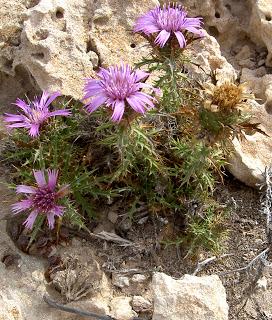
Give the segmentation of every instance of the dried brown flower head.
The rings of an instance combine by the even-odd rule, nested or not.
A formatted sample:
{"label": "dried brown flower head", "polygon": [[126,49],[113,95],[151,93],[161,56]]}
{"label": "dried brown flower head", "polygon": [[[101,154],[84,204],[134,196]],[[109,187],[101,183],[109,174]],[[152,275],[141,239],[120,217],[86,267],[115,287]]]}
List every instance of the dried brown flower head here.
{"label": "dried brown flower head", "polygon": [[206,84],[205,87],[205,93],[207,98],[204,103],[204,107],[209,110],[213,112],[231,112],[235,110],[241,110],[245,111],[248,107],[246,100],[250,99],[254,99],[254,95],[248,92],[247,84],[246,83],[238,85],[230,82],[226,82],[220,85]]}

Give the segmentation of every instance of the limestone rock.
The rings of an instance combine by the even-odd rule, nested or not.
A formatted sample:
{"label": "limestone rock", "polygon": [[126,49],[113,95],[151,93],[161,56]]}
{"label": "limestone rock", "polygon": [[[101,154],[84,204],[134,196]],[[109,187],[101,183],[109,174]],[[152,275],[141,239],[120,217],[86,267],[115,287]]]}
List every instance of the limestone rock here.
{"label": "limestone rock", "polygon": [[204,69],[206,74],[210,74],[211,71],[216,71],[218,83],[221,83],[230,80],[230,81],[236,79],[237,75],[235,70],[229,62],[222,55],[219,44],[214,37],[206,33],[204,38],[200,40],[194,41],[191,46],[191,50],[187,52],[191,58],[193,62],[199,64],[200,68],[197,66],[190,64],[188,66],[189,71],[192,73],[195,78],[204,80],[203,75],[203,71]]}
{"label": "limestone rock", "polygon": [[148,312],[152,310],[152,304],[147,300],[144,297],[140,296],[133,296],[132,301],[132,307],[134,311],[139,312]]}
{"label": "limestone rock", "polygon": [[251,88],[255,95],[257,99],[260,99],[260,102],[267,103],[269,104],[272,103],[272,75],[270,74],[266,74],[266,71],[264,67],[260,67],[260,68],[253,70],[251,70],[247,68],[243,68],[242,70],[241,77],[241,81],[243,82],[247,82],[250,88]]}
{"label": "limestone rock", "polygon": [[147,281],[147,276],[146,276],[143,274],[134,274],[131,279],[132,282],[137,283],[145,283],[143,282]]}
{"label": "limestone rock", "polygon": [[125,276],[120,275],[115,273],[113,273],[112,276],[112,284],[117,287],[120,288],[128,287],[130,283],[129,278]]}
{"label": "limestone rock", "polygon": [[265,134],[257,132],[252,135],[246,135],[239,141],[236,137],[233,141],[234,152],[231,155],[229,160],[230,164],[228,167],[230,172],[238,179],[243,182],[248,186],[257,187],[257,184],[262,183],[264,178],[262,174],[265,170],[265,166],[271,166],[272,138],[272,115],[267,112],[264,105],[260,105],[256,103],[252,105],[252,121],[256,123],[260,123],[259,127]]}
{"label": "limestone rock", "polygon": [[[112,0],[42,0],[38,1],[34,0],[0,0],[0,11],[1,15],[0,30],[0,72],[15,79],[18,84],[17,95],[26,93],[26,83],[31,84],[27,90],[34,94],[38,89],[53,91],[59,90],[65,95],[71,96],[76,99],[82,99],[84,78],[94,76],[94,70],[102,64],[104,65],[118,63],[122,60],[132,63],[141,57],[146,52],[145,41],[142,37],[137,37],[131,32],[134,21],[142,13],[159,3],[155,0],[136,1]],[[25,83],[20,89],[20,81]],[[2,100],[9,103],[11,99]],[[20,79],[23,71],[23,81]]]}
{"label": "limestone rock", "polygon": [[268,52],[266,63],[267,66],[272,67],[272,42],[271,38],[272,26],[271,22],[272,18],[271,5],[271,0],[258,0],[260,1],[250,0],[252,8],[250,21],[249,26],[251,34],[252,39],[257,43],[266,47]]}
{"label": "limestone rock", "polygon": [[133,312],[132,308],[130,304],[132,298],[124,296],[120,296],[118,297],[114,297],[111,301],[110,307],[111,309],[110,315],[115,319],[122,320],[132,320],[133,318],[137,316],[137,314],[134,310]]}
{"label": "limestone rock", "polygon": [[194,320],[198,319],[207,320],[228,320],[228,306],[226,300],[226,295],[225,290],[218,276],[217,275],[198,277],[189,275],[185,275],[182,279],[176,280],[169,276],[163,273],[155,273],[152,281],[152,285],[154,300],[154,307],[153,320],[181,320]]}
{"label": "limestone rock", "polygon": [[23,66],[13,67],[13,61],[20,48],[21,39],[20,39],[24,21],[27,17],[27,11],[35,2],[35,0],[14,0],[4,1],[0,1],[0,12],[1,16],[0,27],[0,101],[1,111],[7,111],[2,107],[5,105],[10,105],[10,103],[14,102],[17,97],[36,92],[35,84],[26,70]]}

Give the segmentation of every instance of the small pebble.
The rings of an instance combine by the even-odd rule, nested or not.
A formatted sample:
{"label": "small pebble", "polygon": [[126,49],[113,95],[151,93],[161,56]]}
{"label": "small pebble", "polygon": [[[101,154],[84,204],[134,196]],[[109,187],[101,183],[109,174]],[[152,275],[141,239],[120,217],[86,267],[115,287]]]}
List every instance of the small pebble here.
{"label": "small pebble", "polygon": [[131,279],[132,281],[133,282],[138,283],[142,283],[146,281],[147,279],[148,278],[144,275],[140,274],[134,274]]}
{"label": "small pebble", "polygon": [[152,307],[152,304],[147,300],[141,296],[134,296],[132,299],[132,307],[134,311],[139,312],[146,312],[151,311]]}
{"label": "small pebble", "polygon": [[112,211],[111,210],[108,214],[108,220],[112,222],[114,224],[117,222],[118,218],[118,214]]}
{"label": "small pebble", "polygon": [[259,66],[257,67],[263,66],[265,63],[265,59],[261,59],[263,60],[259,60],[257,65]]}
{"label": "small pebble", "polygon": [[130,284],[129,278],[128,277],[113,273],[112,278],[112,284],[117,287],[120,288],[128,287]]}
{"label": "small pebble", "polygon": [[264,277],[260,278],[257,282],[257,288],[265,291],[267,288],[268,281],[267,281],[266,277],[262,276]]}

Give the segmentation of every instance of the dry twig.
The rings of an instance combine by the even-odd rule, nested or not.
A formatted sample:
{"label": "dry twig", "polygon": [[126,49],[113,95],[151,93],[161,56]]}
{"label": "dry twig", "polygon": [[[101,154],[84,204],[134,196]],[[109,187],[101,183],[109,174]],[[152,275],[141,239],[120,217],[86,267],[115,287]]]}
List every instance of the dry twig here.
{"label": "dry twig", "polygon": [[[82,310],[77,308],[66,306],[62,304],[58,303],[51,299],[48,295],[44,295],[43,298],[44,301],[50,306],[56,309],[66,312],[71,313],[84,317],[88,317],[93,319],[104,320],[119,320],[110,316],[106,316],[98,315],[98,314],[87,311]],[[135,320],[144,320],[144,319],[136,317],[132,319]]]}

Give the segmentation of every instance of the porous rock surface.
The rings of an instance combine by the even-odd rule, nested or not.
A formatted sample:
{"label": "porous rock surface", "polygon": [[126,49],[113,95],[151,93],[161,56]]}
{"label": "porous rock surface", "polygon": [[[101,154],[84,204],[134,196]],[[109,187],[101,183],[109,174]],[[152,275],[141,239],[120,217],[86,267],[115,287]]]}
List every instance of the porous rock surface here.
{"label": "porous rock surface", "polygon": [[260,188],[260,184],[264,181],[264,176],[265,168],[272,165],[271,157],[272,149],[272,116],[266,109],[264,105],[259,105],[256,103],[252,103],[252,122],[259,123],[258,127],[262,130],[251,135],[243,135],[240,139],[234,138],[233,143],[234,151],[229,158],[229,165],[228,167],[230,171],[235,177],[249,186],[257,188]]}
{"label": "porous rock surface", "polygon": [[82,98],[83,79],[93,75],[98,66],[115,63],[121,60],[134,63],[146,50],[143,46],[143,40],[134,36],[131,31],[133,23],[138,15],[157,4],[156,0],[135,1],[111,0],[31,0],[0,0],[0,12],[1,16],[0,29],[0,71],[4,79],[0,84],[0,90],[7,78],[19,88],[5,100],[9,102],[19,94],[41,89],[52,91],[59,90],[65,95],[78,99]]}
{"label": "porous rock surface", "polygon": [[152,280],[152,286],[154,298],[154,311],[152,320],[194,320],[198,319],[207,320],[228,320],[228,305],[226,301],[226,295],[225,290],[218,276],[213,275],[200,277],[185,275],[181,280],[176,280],[169,276],[163,273],[155,273]]}

